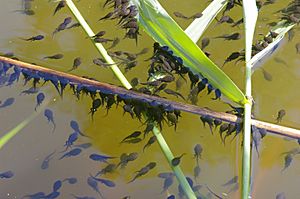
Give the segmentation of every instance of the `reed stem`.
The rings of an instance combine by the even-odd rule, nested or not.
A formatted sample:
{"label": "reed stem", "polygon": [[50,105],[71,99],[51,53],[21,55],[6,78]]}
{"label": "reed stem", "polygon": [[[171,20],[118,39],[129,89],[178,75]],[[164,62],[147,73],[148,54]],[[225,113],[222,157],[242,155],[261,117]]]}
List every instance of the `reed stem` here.
{"label": "reed stem", "polygon": [[75,5],[72,0],[66,0],[67,5],[73,14],[81,25],[84,30],[88,36],[92,41],[92,42],[98,50],[107,63],[111,65],[110,67],[113,72],[117,77],[124,87],[128,89],[131,89],[132,87],[126,78],[120,70],[113,60],[108,54],[106,50],[101,43],[98,43],[94,42],[92,38],[95,34],[88,24],[79,11]]}
{"label": "reed stem", "polygon": [[45,101],[37,111],[35,111],[28,117],[15,127],[11,130],[5,134],[1,137],[0,138],[0,151],[4,145],[8,142],[16,135],[25,127],[35,118],[40,114],[40,113],[46,106],[49,102],[51,100],[45,100]]}
{"label": "reed stem", "polygon": [[252,124],[251,117],[252,101],[252,97],[251,88],[252,90],[251,81],[251,75],[252,75],[250,62],[251,58],[252,50],[252,46],[255,28],[256,23],[258,14],[258,12],[255,0],[243,0],[243,9],[245,33],[245,60],[246,64],[245,77],[245,96],[248,98],[247,103],[244,104],[244,128],[243,145],[242,168],[242,199],[248,199],[250,196],[251,171],[251,122]]}
{"label": "reed stem", "polygon": [[157,124],[153,129],[153,134],[155,135],[160,146],[162,151],[163,151],[165,156],[169,163],[177,179],[184,191],[188,199],[196,199],[196,197],[194,193],[186,179],[186,178],[181,169],[179,165],[174,167],[171,162],[174,157],[169,147],[163,137],[163,136],[157,127]]}
{"label": "reed stem", "polygon": [[[175,174],[184,191],[188,197],[190,199],[196,199],[196,197],[188,183],[181,170],[180,167],[174,167],[171,165],[171,161],[174,157],[165,140],[158,128],[155,126],[153,130],[154,135],[155,135],[160,146],[163,152]],[[113,72],[121,82],[124,87],[128,89],[131,89],[132,87],[128,81],[114,62],[105,49],[102,44],[93,42],[94,44],[100,53],[106,61],[108,64],[112,64],[111,68]],[[95,35],[94,33],[85,20],[79,11],[76,7],[72,0],[66,0],[67,5],[69,8],[89,37],[91,37]]]}

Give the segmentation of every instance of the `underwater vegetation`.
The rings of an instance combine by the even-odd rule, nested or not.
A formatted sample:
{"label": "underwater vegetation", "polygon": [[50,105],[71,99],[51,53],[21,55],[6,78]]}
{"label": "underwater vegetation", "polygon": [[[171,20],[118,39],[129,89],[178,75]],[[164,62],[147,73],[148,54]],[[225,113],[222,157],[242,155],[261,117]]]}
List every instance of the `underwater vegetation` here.
{"label": "underwater vegetation", "polygon": [[[145,77],[133,77],[130,82],[122,75],[116,75],[121,80],[123,87],[100,83],[96,78],[85,76],[80,77],[21,62],[22,57],[13,53],[3,53],[0,62],[0,88],[11,88],[15,83],[26,88],[19,94],[25,97],[34,96],[35,105],[31,110],[37,114],[42,111],[43,118],[48,125],[52,137],[60,133],[58,117],[59,112],[48,105],[51,95],[45,88],[50,86],[54,88],[62,100],[79,101],[89,99],[90,106],[87,110],[87,118],[95,125],[100,111],[104,111],[106,116],[112,113],[115,108],[121,109],[124,117],[133,119],[140,124],[142,129],[134,129],[125,136],[115,141],[120,147],[133,146],[139,147],[139,151],[126,150],[119,154],[102,152],[94,149],[93,138],[81,125],[80,121],[74,120],[65,121],[69,127],[64,139],[60,141],[60,147],[48,152],[39,162],[41,172],[50,172],[53,166],[62,162],[70,162],[83,157],[92,164],[99,166],[97,173],[91,172],[82,179],[77,176],[61,177],[55,180],[52,186],[33,193],[25,192],[20,198],[60,198],[65,192],[63,188],[80,184],[88,188],[90,195],[85,195],[86,192],[70,192],[68,197],[77,199],[108,198],[106,193],[113,193],[115,188],[124,185],[111,176],[124,172],[129,173],[128,167],[135,165],[135,172],[129,174],[131,178],[125,182],[129,186],[156,175],[160,183],[159,198],[228,198],[239,191],[243,192],[242,199],[251,194],[245,187],[250,187],[250,180],[244,180],[245,173],[231,177],[223,182],[218,182],[224,191],[215,191],[216,187],[203,181],[200,177],[205,170],[204,161],[207,149],[203,147],[203,142],[197,141],[189,152],[177,152],[174,157],[161,133],[170,126],[177,134],[183,117],[183,111],[196,113],[204,128],[208,129],[212,135],[218,134],[220,145],[231,145],[234,140],[240,145],[240,137],[247,128],[251,133],[252,157],[261,158],[260,150],[264,137],[272,130],[272,126],[259,126],[245,119],[249,112],[244,106],[255,102],[250,95],[245,95],[225,73],[223,69],[230,67],[233,61],[238,64],[246,59],[246,64],[256,65],[261,59],[272,55],[278,47],[286,32],[289,31],[289,40],[293,39],[292,27],[300,23],[299,1],[291,1],[287,7],[278,11],[281,22],[266,32],[257,36],[258,40],[251,43],[250,54],[256,60],[247,60],[250,50],[247,46],[241,50],[236,49],[221,61],[218,67],[212,60],[216,54],[207,51],[213,43],[219,40],[233,44],[240,41],[244,36],[238,28],[243,22],[243,18],[237,20],[229,14],[233,8],[241,8],[244,2],[233,0],[224,1],[224,11],[216,19],[215,28],[226,26],[236,29],[220,35],[209,35],[201,39],[201,48],[196,45],[193,39],[180,28],[164,10],[160,9],[160,4],[153,0],[141,1],[131,0],[108,0],[100,3],[103,7],[100,18],[96,19],[98,24],[111,20],[123,33],[123,37],[113,36],[104,28],[92,35],[76,14],[70,0],[48,2],[54,19],[62,14],[64,19],[59,21],[50,33],[41,33],[19,38],[26,46],[38,42],[41,46],[46,39],[56,39],[59,35],[66,34],[70,29],[82,27],[88,35],[83,38],[90,39],[100,50],[101,57],[90,59],[89,64],[104,70],[111,68],[117,74],[116,65],[121,66],[125,74],[129,74],[142,64],[146,66],[144,69]],[[223,115],[207,109],[207,113],[185,110],[199,104],[201,98],[209,99],[213,103],[224,104]],[[124,40],[138,46],[143,42],[142,35],[146,32],[154,39],[153,45],[136,52],[118,49]],[[160,160],[144,158],[155,146],[159,145],[169,164],[170,171],[161,172],[162,165]],[[294,163],[299,151],[298,147],[293,150],[286,152],[280,156],[282,165],[281,173],[285,173]],[[186,22],[206,18],[205,12],[186,13],[179,11],[172,11],[175,17]],[[74,73],[84,68],[87,63],[84,56],[78,55],[72,58],[72,62],[65,71]],[[40,10],[33,5],[38,2],[31,0],[22,0],[23,9],[17,11],[30,17]],[[40,62],[50,61],[54,63],[66,59],[65,52],[47,53],[40,58]],[[16,106],[18,102],[15,96],[0,99],[0,112]],[[12,170],[1,167],[0,182],[7,183],[19,175]],[[284,123],[289,113],[283,108],[274,111],[273,123]],[[24,125],[0,138],[1,149],[12,137],[24,127]],[[270,6],[276,1],[255,1],[260,13],[265,7]],[[184,175],[180,167],[186,162],[192,162],[192,173]],[[266,82],[274,82],[272,74],[264,68],[260,68]],[[295,145],[299,143],[299,134],[288,134]],[[67,11],[68,6],[76,17],[64,15]],[[275,62],[287,65],[283,59],[276,57]],[[284,198],[286,194],[282,192],[273,197]],[[131,198],[131,193],[123,192],[124,198]],[[73,99],[65,97],[66,93],[72,92]],[[295,43],[296,53],[299,53],[299,43]],[[157,6],[158,13],[152,12],[154,5]],[[229,114],[236,119],[225,119]],[[137,164],[143,158],[147,163]],[[170,22],[170,26],[163,27],[165,22]],[[179,103],[164,98],[177,99]],[[249,119],[255,117],[250,111]],[[283,31],[275,28],[279,24]],[[172,37],[176,33],[179,39]],[[143,61],[141,56],[148,56]],[[153,21],[152,26],[147,17]],[[242,147],[247,148],[244,141]],[[84,1],[77,1],[78,5]]]}

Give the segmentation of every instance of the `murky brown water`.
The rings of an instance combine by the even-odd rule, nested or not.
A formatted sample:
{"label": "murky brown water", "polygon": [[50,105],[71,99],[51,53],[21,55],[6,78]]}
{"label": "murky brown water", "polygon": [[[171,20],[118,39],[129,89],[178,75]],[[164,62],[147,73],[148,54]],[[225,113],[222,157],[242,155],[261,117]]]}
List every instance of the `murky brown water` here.
{"label": "murky brown water", "polygon": [[[163,180],[157,177],[159,172],[171,171],[158,145],[154,144],[143,153],[142,148],[147,141],[134,145],[118,143],[128,134],[136,130],[141,130],[145,128],[139,121],[131,119],[129,115],[123,115],[123,110],[112,108],[106,117],[106,110],[100,110],[95,114],[93,123],[88,112],[92,101],[86,97],[79,101],[68,90],[62,100],[51,85],[46,85],[42,89],[46,96],[53,99],[48,106],[53,111],[57,127],[53,135],[51,132],[52,126],[48,124],[42,113],[38,116],[0,151],[0,171],[12,170],[16,173],[12,179],[0,180],[0,198],[20,198],[24,195],[41,191],[50,193],[55,180],[70,177],[78,177],[78,183],[74,185],[63,184],[61,198],[72,198],[71,194],[99,197],[85,182],[89,173],[94,173],[104,167],[105,163],[96,163],[87,158],[92,152],[117,156],[125,152],[139,152],[139,158],[124,169],[104,177],[116,181],[116,188],[110,188],[100,185],[101,191],[106,198],[113,199],[129,195],[133,198],[167,198],[167,193],[161,194]],[[22,60],[34,63],[61,71],[69,71],[75,57],[81,56],[84,63],[72,74],[89,76],[101,81],[121,85],[110,70],[93,65],[92,59],[100,56],[90,41],[86,39],[83,30],[79,28],[59,32],[52,39],[52,32],[64,18],[71,15],[67,8],[52,16],[56,4],[35,0],[32,5],[36,15],[29,16],[13,11],[21,9],[21,0],[1,1],[0,12],[0,51],[5,53],[11,51]],[[231,143],[222,144],[217,132],[212,135],[208,128],[204,128],[198,116],[183,113],[176,132],[173,127],[164,126],[163,134],[175,156],[185,152],[187,155],[183,157],[181,166],[186,176],[193,177],[193,168],[196,162],[192,159],[194,145],[200,143],[204,149],[200,162],[201,172],[196,184],[207,185],[217,193],[226,193],[233,187],[222,187],[225,182],[241,171],[241,156],[240,137]],[[254,110],[256,118],[274,123],[278,109],[285,109],[287,113],[282,122],[283,125],[300,128],[300,110],[299,103],[300,93],[298,88],[300,72],[299,67],[300,59],[295,50],[295,43],[300,42],[300,36],[297,31],[292,41],[288,42],[286,38],[284,43],[276,53],[264,63],[263,68],[273,75],[272,82],[265,80],[259,68],[253,75],[253,95],[256,103]],[[270,135],[261,142],[259,159],[254,150],[253,198],[275,198],[277,193],[284,192],[287,198],[298,198],[300,193],[298,186],[300,169],[299,157],[295,156],[290,167],[282,172],[285,157],[281,154],[298,146],[297,142]],[[9,87],[0,87],[0,100],[15,96],[16,102],[10,107],[0,109],[0,136],[7,132],[33,113],[35,105],[35,95],[18,95],[26,88],[20,82]],[[43,158],[54,151],[61,151],[65,142],[72,130],[69,125],[70,120],[78,121],[82,131],[90,136],[93,147],[84,151],[80,156],[68,159],[58,160],[60,155],[55,156],[47,170],[40,169]],[[124,33],[110,21],[98,22],[98,19],[109,11],[102,8],[104,1],[92,1],[82,0],[76,4],[95,32],[106,29],[108,38],[123,37]],[[211,59],[221,66],[224,60],[231,52],[243,49],[243,40],[230,42],[212,39],[207,51],[211,52]],[[195,0],[185,1],[163,0],[162,5],[170,12],[179,11],[189,15],[200,11],[209,4]],[[271,14],[288,3],[283,1],[261,9],[256,32],[258,38],[260,33],[265,34],[268,30],[267,23],[269,19],[278,19],[279,15]],[[153,41],[142,31],[137,47],[133,40],[124,39],[114,50],[125,50],[137,52],[146,47],[151,48]],[[236,83],[242,89],[244,76],[243,64],[228,63],[223,69]],[[147,62],[142,61],[152,55],[149,53],[140,57],[138,66],[125,74],[129,80],[137,76],[144,82],[147,77]],[[207,30],[204,36],[213,37],[226,33],[243,32],[243,26],[232,29],[227,23]],[[200,95],[198,106],[206,106],[216,110],[229,110],[224,103],[210,100],[210,96]],[[157,162],[157,167],[148,174],[132,183],[126,184],[138,170],[151,161]],[[26,38],[38,34],[46,34],[45,41],[25,42],[18,37]],[[44,61],[40,58],[56,53],[62,53],[66,56],[62,60]],[[241,10],[237,7],[230,14],[236,21],[242,15]],[[192,21],[175,20],[184,28]],[[229,193],[227,198],[239,198],[239,192]],[[177,194],[177,181],[168,192]],[[78,143],[90,142],[89,138],[80,138]],[[184,94],[188,94],[188,84],[181,89]],[[204,196],[209,192],[204,186],[200,191]],[[274,57],[280,58],[285,63],[278,63]]]}

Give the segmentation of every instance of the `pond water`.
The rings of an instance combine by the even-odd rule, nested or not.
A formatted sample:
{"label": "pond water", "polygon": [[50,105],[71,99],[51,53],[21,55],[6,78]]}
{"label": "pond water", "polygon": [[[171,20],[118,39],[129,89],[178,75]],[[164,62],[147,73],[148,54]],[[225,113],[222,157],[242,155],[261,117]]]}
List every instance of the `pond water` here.
{"label": "pond water", "polygon": [[[178,195],[178,184],[175,179],[173,185],[166,191],[162,193],[164,180],[156,176],[162,172],[172,172],[157,143],[149,147],[143,153],[143,148],[150,136],[138,144],[120,144],[121,140],[132,132],[145,130],[145,125],[136,119],[132,119],[129,114],[123,115],[123,109],[112,107],[107,115],[104,108],[97,110],[92,121],[89,113],[92,100],[88,97],[82,97],[79,101],[68,88],[62,99],[51,84],[45,84],[41,89],[48,100],[47,108],[53,110],[56,129],[52,133],[52,124],[48,123],[42,111],[15,137],[0,150],[0,173],[9,170],[13,171],[15,175],[9,179],[0,179],[0,199],[21,198],[25,195],[41,192],[50,193],[54,182],[75,176],[78,181],[74,184],[63,183],[60,198],[75,198],[70,194],[100,198],[98,194],[87,185],[87,176],[96,173],[108,164],[93,161],[88,157],[93,153],[104,154],[116,157],[108,162],[118,164],[121,153],[138,152],[138,158],[123,168],[102,176],[115,182],[116,186],[112,188],[99,183],[100,191],[104,198],[115,199],[127,196],[134,198],[167,198],[168,193]],[[82,57],[82,64],[72,74],[91,77],[103,82],[121,85],[110,70],[93,64],[92,60],[100,55],[80,27],[62,31],[52,36],[53,31],[68,16],[74,18],[68,9],[64,8],[53,16],[53,12],[57,4],[52,2],[37,0],[30,2],[35,15],[28,16],[21,12],[24,1],[19,0],[1,1],[0,12],[0,49],[2,53],[13,52],[20,60],[65,72],[71,69],[75,57]],[[196,185],[203,185],[199,192],[208,198],[214,198],[209,192],[205,185],[223,198],[240,198],[239,189],[235,189],[235,184],[223,186],[228,180],[241,173],[241,135],[231,142],[231,137],[223,144],[216,129],[212,135],[209,128],[205,128],[197,115],[183,113],[175,132],[174,126],[163,125],[162,133],[175,156],[185,153],[180,165],[185,175],[191,177]],[[287,112],[280,124],[300,129],[299,83],[300,77],[300,56],[296,53],[295,44],[300,41],[299,27],[294,30],[295,36],[289,41],[287,36],[280,48],[260,66],[272,75],[272,81],[265,80],[261,69],[257,69],[253,75],[253,95],[255,102],[253,111],[256,118],[262,120],[274,123],[280,108]],[[253,149],[253,177],[252,194],[253,198],[275,198],[278,193],[283,192],[287,198],[299,198],[299,183],[300,165],[299,156],[295,155],[290,166],[284,170],[284,157],[283,153],[299,147],[297,141],[268,134],[259,147],[259,157]],[[109,12],[109,8],[103,8],[104,0],[83,0],[75,3],[94,31],[106,30],[105,38],[121,37],[121,41],[112,51],[123,50],[136,53],[147,47],[149,52],[139,57],[137,66],[124,74],[130,80],[137,76],[142,82],[146,82],[149,62],[143,61],[152,55],[153,40],[142,30],[137,45],[133,39],[123,39],[124,31],[116,25],[117,21],[97,21]],[[0,102],[12,96],[16,100],[11,106],[0,109],[0,137],[9,131],[35,112],[36,95],[20,95],[22,91],[31,87],[20,82],[0,88]],[[243,34],[243,26],[233,28],[228,24],[215,25],[215,21],[203,36],[211,39],[206,49],[211,53],[211,59],[220,66],[233,51],[239,51],[243,49],[244,42],[243,38],[237,41],[226,41],[212,38],[221,35],[236,32]],[[92,147],[83,150],[79,156],[59,159],[63,154],[64,144],[73,131],[69,124],[73,120],[77,121],[81,131],[89,137],[79,137],[75,144],[92,143]],[[266,24],[280,19],[280,14],[273,13],[286,6],[289,1],[281,1],[261,8],[256,31],[256,39],[261,38],[261,34],[266,34],[270,28]],[[202,10],[210,3],[196,0],[183,1],[175,0],[165,0],[160,2],[170,14],[179,11],[189,16]],[[244,63],[229,62],[222,68],[243,91],[244,85]],[[224,102],[211,100],[206,94],[200,94],[198,106],[224,111],[231,109]],[[203,151],[199,164],[201,169],[200,175],[195,180],[193,170],[196,162],[193,158],[193,149],[196,144],[201,144]],[[147,174],[130,183],[136,172],[150,162],[156,162],[156,167]],[[235,21],[242,17],[242,7],[236,6],[229,14]],[[45,35],[45,40],[30,42],[21,40],[39,34]],[[41,169],[41,165],[46,156],[55,152],[47,169]],[[46,60],[42,57],[62,53],[65,58],[58,60]],[[191,21],[175,18],[182,28],[186,28]],[[187,97],[189,90],[189,84],[184,84],[180,91]],[[160,94],[173,100],[178,98]],[[175,88],[175,83],[169,87]],[[109,47],[110,43],[103,46]]]}

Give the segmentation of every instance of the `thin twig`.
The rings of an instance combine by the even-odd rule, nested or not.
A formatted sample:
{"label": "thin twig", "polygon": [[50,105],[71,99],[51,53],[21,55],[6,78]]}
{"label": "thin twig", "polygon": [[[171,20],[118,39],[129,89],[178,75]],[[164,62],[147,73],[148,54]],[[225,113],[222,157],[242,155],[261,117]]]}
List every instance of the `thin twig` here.
{"label": "thin twig", "polygon": [[[130,98],[146,102],[151,103],[155,102],[156,104],[160,104],[167,108],[174,109],[198,115],[205,115],[228,122],[240,122],[242,119],[234,115],[222,112],[217,112],[206,108],[202,108],[197,106],[180,102],[177,102],[155,96],[148,95],[131,90],[126,89],[118,86],[100,82],[58,71],[27,63],[21,61],[8,58],[0,56],[0,62],[4,62],[15,65],[22,68],[26,68],[31,70],[38,71],[54,75],[67,79],[71,82],[79,84],[83,84],[97,87],[100,90],[105,90],[118,95],[128,96]],[[258,128],[264,128],[269,132],[275,134],[295,138],[300,138],[300,130],[295,129],[266,122],[258,120],[252,119],[252,124]]]}

